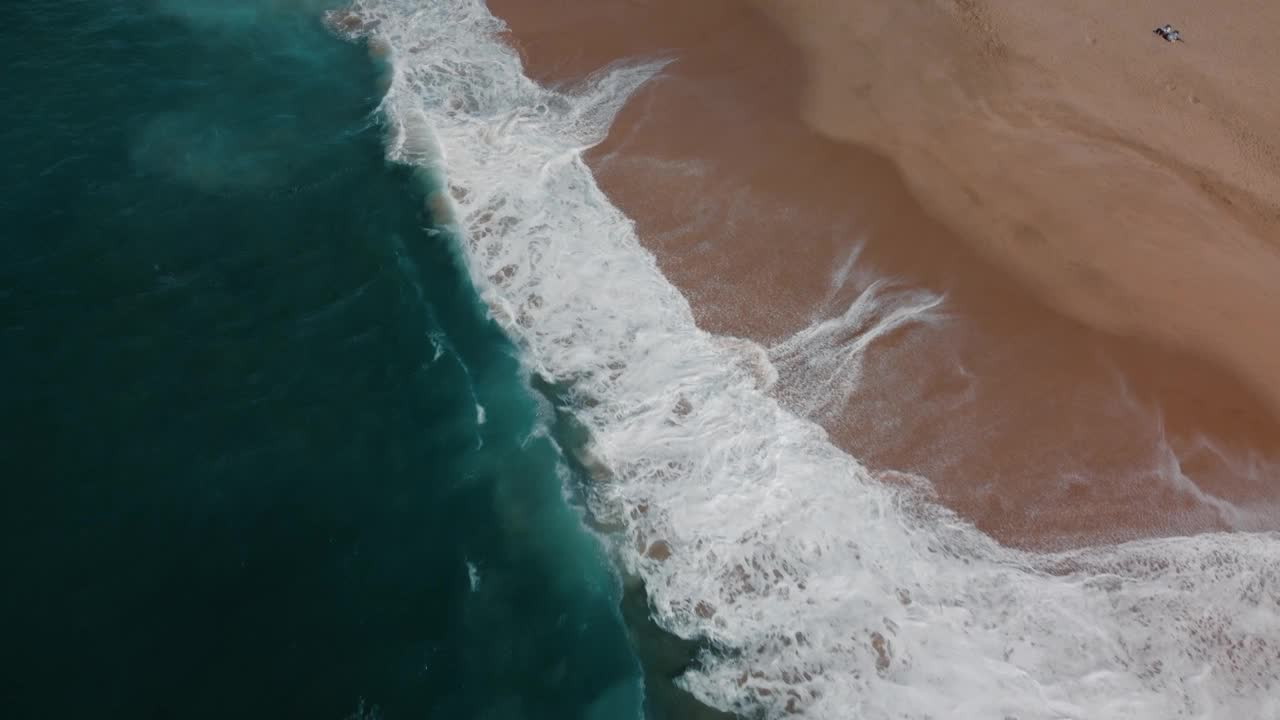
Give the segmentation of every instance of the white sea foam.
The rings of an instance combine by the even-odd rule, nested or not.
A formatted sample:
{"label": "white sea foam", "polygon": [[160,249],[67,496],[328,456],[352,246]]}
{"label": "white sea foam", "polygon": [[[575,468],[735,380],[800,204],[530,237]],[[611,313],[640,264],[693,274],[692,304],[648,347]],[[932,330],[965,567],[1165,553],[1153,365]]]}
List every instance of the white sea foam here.
{"label": "white sea foam", "polygon": [[465,565],[467,569],[469,582],[469,587],[471,592],[475,592],[479,589],[481,581],[481,576],[478,568],[472,561],[466,561]]}
{"label": "white sea foam", "polygon": [[[915,324],[934,322],[942,318],[938,311],[943,301],[942,297],[922,290],[903,287],[887,279],[866,278],[853,284],[861,290],[856,298],[843,313],[834,317],[822,318],[768,350],[770,359],[786,377],[794,379],[781,399],[786,407],[802,416],[822,421],[836,417],[843,411],[856,387],[861,384],[864,358],[871,345]],[[849,282],[861,248],[856,246],[845,261],[833,274],[831,292],[825,304],[830,304],[839,290]]]}
{"label": "white sea foam", "polygon": [[719,707],[826,718],[1280,718],[1280,538],[1273,534],[1204,535],[1045,556],[1004,550],[968,525],[901,488],[877,482],[859,462],[830,445],[822,428],[787,411],[767,394],[774,363],[814,362],[798,349],[849,332],[867,340],[834,361],[854,368],[868,341],[931,315],[938,298],[883,286],[831,324],[817,324],[803,341],[768,352],[749,343],[715,338],[697,330],[686,301],[663,277],[626,218],[602,195],[580,155],[603,135],[624,98],[661,69],[653,63],[610,67],[570,91],[544,89],[524,76],[517,56],[497,36],[502,28],[479,0],[358,0],[362,29],[389,50],[395,70],[382,109],[395,129],[390,158],[422,165],[428,182],[449,190],[436,200],[453,212],[465,261],[485,301],[522,347],[535,371],[569,386],[595,442],[590,452],[611,474],[596,494],[595,512],[624,528],[617,544],[623,563],[646,579],[656,620],[676,634],[708,637],[721,649],[682,679],[697,696]]}

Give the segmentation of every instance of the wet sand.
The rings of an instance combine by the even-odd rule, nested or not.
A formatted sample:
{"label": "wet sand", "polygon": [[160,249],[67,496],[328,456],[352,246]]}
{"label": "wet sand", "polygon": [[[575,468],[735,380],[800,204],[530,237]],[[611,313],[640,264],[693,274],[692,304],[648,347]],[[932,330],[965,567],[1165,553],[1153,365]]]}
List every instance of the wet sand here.
{"label": "wet sand", "polygon": [[[1091,28],[1092,47],[1107,46],[1084,70],[1067,63],[1069,44],[1045,41],[1045,56],[1028,70],[991,69],[1028,51],[1008,36],[1039,48],[1041,19],[987,12],[981,3],[926,3],[872,3],[637,0],[490,0],[535,79],[567,85],[616,60],[662,56],[674,62],[628,104],[606,140],[588,158],[606,192],[632,218],[666,274],[688,296],[703,329],[751,339],[773,349],[780,399],[823,423],[838,444],[895,483],[910,475],[928,478],[941,501],[1007,544],[1046,548],[1212,529],[1280,528],[1280,488],[1271,458],[1280,457],[1280,428],[1263,397],[1279,397],[1280,375],[1265,360],[1277,356],[1278,295],[1263,280],[1280,276],[1266,202],[1275,179],[1256,163],[1222,181],[1206,169],[1212,141],[1174,164],[1160,130],[1209,131],[1127,105],[1108,122],[1085,123],[1061,98],[1116,100],[1127,85],[1088,84],[1128,53],[1182,52],[1193,45],[1165,46],[1144,27]],[[901,287],[945,295],[941,317],[892,332],[870,346],[854,387],[846,386],[855,369],[799,361],[782,344],[816,321],[841,316],[873,277],[894,277]],[[1216,109],[1239,99],[1179,64],[1181,91]],[[856,343],[861,326],[835,333],[840,345]]]}

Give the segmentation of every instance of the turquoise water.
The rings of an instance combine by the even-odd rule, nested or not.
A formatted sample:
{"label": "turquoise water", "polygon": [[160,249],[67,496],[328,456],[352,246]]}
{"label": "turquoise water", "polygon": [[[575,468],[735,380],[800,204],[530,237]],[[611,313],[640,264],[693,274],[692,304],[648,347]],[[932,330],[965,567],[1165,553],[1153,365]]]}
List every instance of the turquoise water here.
{"label": "turquoise water", "polygon": [[626,718],[641,712],[641,671],[621,615],[621,584],[566,493],[568,467],[549,435],[545,400],[529,389],[511,344],[485,316],[447,237],[434,234],[412,173],[386,163],[377,107],[381,71],[364,50],[326,32],[315,1],[35,0],[0,9],[0,157],[0,378],[3,413],[4,633],[9,669],[0,681],[6,717],[273,718]]}

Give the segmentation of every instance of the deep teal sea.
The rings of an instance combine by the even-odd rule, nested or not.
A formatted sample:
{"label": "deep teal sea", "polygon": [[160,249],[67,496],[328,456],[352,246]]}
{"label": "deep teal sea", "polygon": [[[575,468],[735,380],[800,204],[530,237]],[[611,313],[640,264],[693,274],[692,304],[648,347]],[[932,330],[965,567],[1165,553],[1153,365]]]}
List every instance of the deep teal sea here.
{"label": "deep teal sea", "polygon": [[543,399],[522,376],[514,347],[485,315],[447,236],[435,235],[411,171],[386,162],[377,107],[381,72],[365,49],[326,32],[316,0],[25,0],[0,8],[0,361],[4,656],[0,687],[5,718],[628,718],[640,713],[642,674],[622,613],[621,583],[575,505]]}

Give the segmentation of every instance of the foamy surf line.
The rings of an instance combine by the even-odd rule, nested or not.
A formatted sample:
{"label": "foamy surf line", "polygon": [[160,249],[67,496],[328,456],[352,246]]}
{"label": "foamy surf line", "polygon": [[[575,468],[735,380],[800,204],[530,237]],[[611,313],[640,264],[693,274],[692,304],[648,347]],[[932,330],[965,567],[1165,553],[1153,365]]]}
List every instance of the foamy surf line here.
{"label": "foamy surf line", "polygon": [[[579,418],[593,435],[592,454],[612,475],[593,491],[593,513],[624,528],[613,541],[625,569],[644,577],[658,624],[683,637],[708,637],[718,649],[681,679],[684,686],[711,706],[778,717],[794,712],[817,718],[1261,718],[1280,717],[1280,536],[1270,534],[1207,535],[1040,556],[1002,548],[964,522],[904,490],[878,483],[858,461],[833,447],[820,427],[786,412],[768,392],[774,373],[766,351],[744,341],[717,338],[697,330],[689,307],[638,241],[632,223],[599,191],[581,153],[601,139],[627,96],[661,69],[656,63],[612,67],[567,92],[542,88],[524,75],[518,56],[499,38],[503,27],[480,0],[359,0],[339,26],[386,49],[394,70],[382,108],[392,129],[388,157],[420,167],[427,181],[442,191],[432,202],[452,217],[465,263],[486,303],[523,349],[532,370],[569,387]],[[932,300],[909,293],[902,312],[876,310],[870,329],[930,310]]]}

